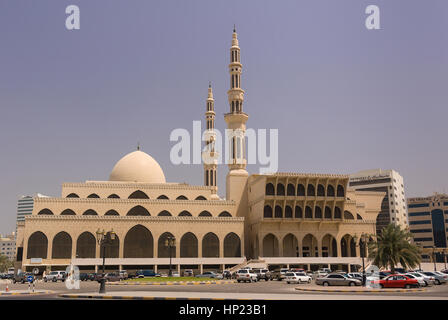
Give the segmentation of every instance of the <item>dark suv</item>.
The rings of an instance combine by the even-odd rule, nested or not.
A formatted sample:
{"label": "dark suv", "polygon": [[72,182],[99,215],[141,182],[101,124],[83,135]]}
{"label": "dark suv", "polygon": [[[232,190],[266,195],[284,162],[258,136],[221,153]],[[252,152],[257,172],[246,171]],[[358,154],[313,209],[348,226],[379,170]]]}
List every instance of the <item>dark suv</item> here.
{"label": "dark suv", "polygon": [[28,272],[22,272],[15,275],[14,275],[13,279],[13,283],[17,283],[18,282],[23,284],[27,282],[28,282],[28,277],[31,276],[33,277],[33,282],[34,280],[34,275],[32,273]]}
{"label": "dark suv", "polygon": [[136,278],[153,277],[160,277],[161,275],[157,273],[154,272],[154,270],[140,270],[136,272]]}

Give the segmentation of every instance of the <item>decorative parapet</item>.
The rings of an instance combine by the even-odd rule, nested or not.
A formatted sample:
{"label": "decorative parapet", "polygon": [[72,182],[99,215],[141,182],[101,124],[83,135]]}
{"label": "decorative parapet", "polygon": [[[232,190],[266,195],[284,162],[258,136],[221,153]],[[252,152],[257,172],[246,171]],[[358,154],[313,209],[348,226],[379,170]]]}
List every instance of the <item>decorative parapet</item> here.
{"label": "decorative parapet", "polygon": [[193,221],[204,222],[244,222],[244,217],[204,217],[182,216],[96,216],[74,215],[54,215],[56,216],[48,215],[30,215],[25,217],[26,221],[86,221],[140,221],[167,222],[189,222]]}
{"label": "decorative parapet", "polygon": [[96,181],[87,181],[84,183],[63,183],[62,186],[64,188],[93,188],[91,187],[106,189],[120,188],[124,189],[159,190],[180,190],[178,189],[187,190],[196,190],[211,191],[212,187],[192,185],[180,183],[149,184],[147,183],[132,183],[124,182],[122,183],[118,182]]}
{"label": "decorative parapet", "polygon": [[339,174],[330,174],[310,173],[303,173],[283,172],[276,172],[278,173],[266,174],[255,174],[252,176],[256,176],[277,177],[290,177],[317,178],[328,178],[345,179],[349,179],[349,175]]}

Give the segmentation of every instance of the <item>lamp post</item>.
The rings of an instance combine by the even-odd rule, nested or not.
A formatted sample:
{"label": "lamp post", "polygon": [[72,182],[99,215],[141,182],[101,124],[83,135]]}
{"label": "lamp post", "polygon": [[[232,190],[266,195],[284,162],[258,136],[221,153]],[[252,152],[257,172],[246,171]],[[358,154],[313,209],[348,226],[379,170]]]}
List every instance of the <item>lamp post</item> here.
{"label": "lamp post", "polygon": [[103,228],[102,232],[99,228],[96,232],[97,240],[98,243],[100,247],[100,252],[102,252],[103,259],[102,270],[102,276],[100,280],[100,286],[99,293],[106,293],[105,284],[105,249],[107,245],[111,245],[115,239],[115,232],[112,230],[106,232]]}
{"label": "lamp post", "polygon": [[436,247],[435,246],[431,247],[433,248],[432,256],[433,256],[434,267],[434,271],[437,271],[436,266],[436,258],[435,251]]}
{"label": "lamp post", "polygon": [[420,257],[421,259],[419,261],[419,268],[420,272],[422,270],[421,267],[421,263],[422,255],[423,247],[421,243],[419,242],[416,243],[416,244],[419,249]]}
{"label": "lamp post", "polygon": [[446,266],[447,261],[446,256],[446,248],[443,249],[444,263],[444,269],[446,270],[447,269]]}
{"label": "lamp post", "polygon": [[165,247],[168,247],[169,249],[170,264],[169,267],[169,275],[171,278],[172,274],[172,248],[175,247],[176,243],[176,240],[174,236],[167,236],[167,237],[165,240]]}
{"label": "lamp post", "polygon": [[[360,247],[360,254],[362,258],[362,286],[365,286],[366,282],[365,263],[365,243],[367,236],[366,234],[362,233],[360,237],[360,243],[356,245]],[[357,241],[357,237],[355,234],[354,238],[355,244]]]}

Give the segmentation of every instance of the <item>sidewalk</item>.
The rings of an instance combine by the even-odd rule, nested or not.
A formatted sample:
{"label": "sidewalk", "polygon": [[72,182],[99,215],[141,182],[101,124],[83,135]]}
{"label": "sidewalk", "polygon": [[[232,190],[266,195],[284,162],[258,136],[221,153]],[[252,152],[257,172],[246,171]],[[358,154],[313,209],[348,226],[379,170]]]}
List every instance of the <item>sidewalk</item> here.
{"label": "sidewalk", "polygon": [[121,285],[199,285],[220,284],[231,284],[236,283],[236,280],[217,280],[215,281],[184,281],[168,282],[146,281],[138,282],[140,281],[131,282],[133,281],[125,282],[127,281],[121,282],[108,282],[107,285],[112,285],[116,286]]}
{"label": "sidewalk", "polygon": [[8,292],[2,291],[0,291],[0,297],[3,296],[7,296],[28,295],[45,294],[49,294],[53,293],[53,291],[47,290],[35,290],[34,292],[27,290],[12,290]]}
{"label": "sidewalk", "polygon": [[315,285],[311,285],[306,287],[296,287],[295,290],[306,292],[335,292],[358,293],[383,293],[406,292],[423,292],[428,290],[425,288],[411,288],[413,289],[387,288],[383,289],[377,288],[373,288],[357,286],[353,287],[335,286],[327,287]]}

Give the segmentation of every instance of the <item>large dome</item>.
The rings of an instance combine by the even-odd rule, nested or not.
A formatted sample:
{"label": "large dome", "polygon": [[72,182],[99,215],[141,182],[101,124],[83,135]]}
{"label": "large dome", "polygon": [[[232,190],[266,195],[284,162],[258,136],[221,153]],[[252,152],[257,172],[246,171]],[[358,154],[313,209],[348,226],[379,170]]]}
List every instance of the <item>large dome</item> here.
{"label": "large dome", "polygon": [[123,181],[132,182],[155,183],[166,183],[165,177],[163,171],[158,163],[149,155],[139,150],[128,154],[118,161],[110,174],[109,181]]}

